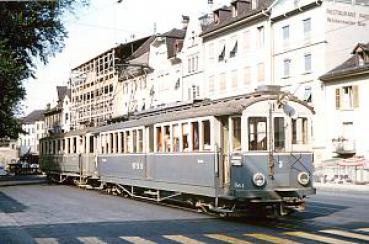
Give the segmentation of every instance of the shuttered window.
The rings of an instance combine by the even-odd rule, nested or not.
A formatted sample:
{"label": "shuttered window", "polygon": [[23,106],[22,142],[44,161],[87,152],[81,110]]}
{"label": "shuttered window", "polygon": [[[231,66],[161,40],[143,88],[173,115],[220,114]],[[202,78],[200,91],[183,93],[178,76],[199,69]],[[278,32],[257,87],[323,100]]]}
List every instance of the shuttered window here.
{"label": "shuttered window", "polygon": [[359,106],[359,87],[356,85],[352,87],[353,97],[353,106],[354,108],[358,108]]}
{"label": "shuttered window", "polygon": [[341,105],[341,97],[340,99],[341,95],[341,90],[342,89],[338,88],[336,90],[336,108],[337,110],[340,109]]}

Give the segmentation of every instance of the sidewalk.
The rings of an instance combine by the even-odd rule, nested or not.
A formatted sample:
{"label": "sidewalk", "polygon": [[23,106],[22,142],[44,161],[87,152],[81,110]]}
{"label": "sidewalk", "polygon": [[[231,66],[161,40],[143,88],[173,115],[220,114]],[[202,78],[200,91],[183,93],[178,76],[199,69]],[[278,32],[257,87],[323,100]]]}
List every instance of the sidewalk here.
{"label": "sidewalk", "polygon": [[364,185],[346,184],[342,184],[324,183],[314,183],[314,187],[318,190],[317,191],[321,190],[328,191],[334,191],[338,192],[343,191],[350,191],[365,192],[369,192],[369,185]]}
{"label": "sidewalk", "polygon": [[8,176],[0,176],[0,187],[3,186],[10,186],[21,185],[40,184],[47,183],[47,181],[46,176],[42,175],[24,175],[10,176],[6,175]]}

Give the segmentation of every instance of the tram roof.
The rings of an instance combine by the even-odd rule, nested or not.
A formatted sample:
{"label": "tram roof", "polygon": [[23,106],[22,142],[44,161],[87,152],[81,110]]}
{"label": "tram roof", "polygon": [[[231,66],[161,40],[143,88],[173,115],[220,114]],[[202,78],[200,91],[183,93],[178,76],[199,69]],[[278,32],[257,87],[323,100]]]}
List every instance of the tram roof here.
{"label": "tram roof", "polygon": [[298,99],[297,97],[293,96],[289,93],[272,91],[257,91],[250,94],[232,97],[224,99],[199,101],[189,104],[180,105],[176,107],[166,108],[159,110],[150,111],[146,113],[144,112],[136,113],[129,117],[129,120],[122,122],[113,123],[105,126],[91,129],[90,132],[97,133],[128,128],[151,125],[152,124],[167,122],[198,117],[231,115],[234,114],[239,114],[248,107],[257,102],[268,100],[277,100],[282,94],[289,95],[289,100],[299,103],[311,110],[314,114],[314,109],[307,103]]}

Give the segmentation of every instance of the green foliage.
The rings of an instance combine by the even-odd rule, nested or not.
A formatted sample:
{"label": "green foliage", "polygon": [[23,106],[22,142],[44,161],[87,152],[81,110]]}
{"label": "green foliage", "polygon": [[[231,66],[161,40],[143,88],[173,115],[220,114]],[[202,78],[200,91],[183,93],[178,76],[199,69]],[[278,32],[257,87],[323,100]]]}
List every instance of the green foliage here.
{"label": "green foliage", "polygon": [[23,86],[23,81],[31,77],[35,78],[35,68],[38,61],[47,64],[50,57],[61,51],[64,46],[64,41],[67,36],[67,32],[64,26],[61,18],[65,12],[72,12],[78,7],[88,5],[88,0],[77,1],[71,0],[60,0],[58,1],[40,1],[10,2],[0,2],[0,138],[7,137],[16,138],[21,130],[21,126],[19,120],[14,117],[20,110],[19,103],[25,96],[25,90]]}

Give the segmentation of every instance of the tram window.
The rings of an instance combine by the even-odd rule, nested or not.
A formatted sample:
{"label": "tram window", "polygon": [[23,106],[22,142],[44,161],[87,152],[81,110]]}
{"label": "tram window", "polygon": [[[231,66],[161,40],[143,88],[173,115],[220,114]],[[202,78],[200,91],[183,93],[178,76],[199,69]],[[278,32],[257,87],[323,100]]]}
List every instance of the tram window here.
{"label": "tram window", "polygon": [[54,139],[52,142],[53,148],[52,146],[53,150],[52,148],[52,154],[55,154],[56,152],[56,143]]}
{"label": "tram window", "polygon": [[154,150],[154,129],[151,125],[149,128],[149,152],[153,152]]}
{"label": "tram window", "polygon": [[170,134],[170,126],[164,126],[164,146],[165,152],[170,152],[171,150]]}
{"label": "tram window", "polygon": [[139,130],[138,131],[138,153],[142,153],[143,151],[143,130],[141,129]]}
{"label": "tram window", "polygon": [[134,130],[132,132],[132,137],[133,149],[133,153],[137,153],[137,132],[138,131]]}
{"label": "tram window", "polygon": [[199,123],[197,122],[193,122],[191,123],[192,125],[192,140],[193,150],[196,151],[194,150],[199,150]]}
{"label": "tram window", "polygon": [[274,146],[275,150],[281,151],[285,149],[285,133],[284,118],[280,117],[276,117],[275,119],[274,117]]}
{"label": "tram window", "polygon": [[71,152],[71,138],[67,138],[67,154],[70,154]]}
{"label": "tram window", "polygon": [[308,142],[308,122],[307,118],[298,118],[296,119],[292,119],[292,144],[307,144]]}
{"label": "tram window", "polygon": [[77,152],[77,139],[75,136],[73,139],[73,153],[76,154]]}
{"label": "tram window", "polygon": [[211,132],[210,121],[208,120],[204,121],[202,121],[203,135],[203,150],[207,151],[211,150]]}
{"label": "tram window", "polygon": [[161,127],[157,127],[156,130],[156,152],[162,152],[162,132]]}
{"label": "tram window", "polygon": [[249,120],[249,149],[250,151],[263,150],[267,150],[267,118],[265,117],[250,117]]}
{"label": "tram window", "polygon": [[114,147],[113,149],[114,143],[113,144],[114,137],[114,133],[110,133],[109,136],[109,145],[110,143],[109,147],[110,145],[109,152],[110,154],[114,153]]}
{"label": "tram window", "polygon": [[119,149],[118,151],[118,143],[119,139],[118,136],[119,132],[115,132],[117,133],[114,133],[115,139],[114,137],[115,142],[114,149],[114,153],[118,153]]}
{"label": "tram window", "polygon": [[232,119],[233,128],[232,139],[232,147],[233,151],[241,151],[241,118],[239,117],[235,117],[233,118]]}
{"label": "tram window", "polygon": [[119,132],[121,135],[121,152],[124,153],[125,153],[125,142],[124,137],[125,139],[124,134],[124,132]]}
{"label": "tram window", "polygon": [[89,138],[90,142],[89,145],[90,149],[89,147],[89,153],[94,153],[94,138],[95,137],[91,136]]}
{"label": "tram window", "polygon": [[179,152],[180,150],[180,129],[178,124],[175,124],[172,126],[173,130],[173,152]]}
{"label": "tram window", "polygon": [[133,152],[132,143],[132,139],[130,131],[127,131],[126,134],[126,143],[127,153],[131,153]]}
{"label": "tram window", "polygon": [[183,141],[182,151],[186,152],[189,151],[189,124],[187,123],[183,123],[182,126],[182,143]]}

